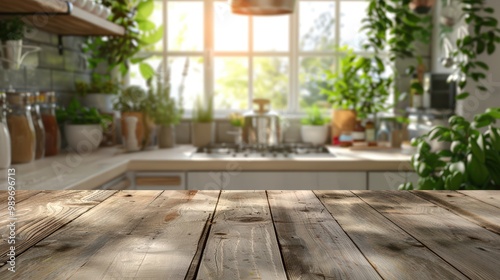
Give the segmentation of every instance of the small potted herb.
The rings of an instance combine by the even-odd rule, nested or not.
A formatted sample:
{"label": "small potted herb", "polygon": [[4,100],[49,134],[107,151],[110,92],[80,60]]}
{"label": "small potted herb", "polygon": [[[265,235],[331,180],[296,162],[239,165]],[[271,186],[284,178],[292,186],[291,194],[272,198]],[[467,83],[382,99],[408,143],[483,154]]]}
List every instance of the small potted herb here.
{"label": "small potted herb", "polygon": [[193,109],[192,132],[192,144],[197,147],[206,146],[214,142],[214,134],[215,127],[213,119],[213,98],[211,97],[204,101],[199,97],[198,97],[196,101],[194,111]]}
{"label": "small potted herb", "polygon": [[20,17],[15,17],[11,19],[0,20],[0,41],[2,46],[1,51],[3,55],[2,62],[3,68],[8,69],[18,70],[23,58],[22,56],[23,42],[25,28],[25,24]]}
{"label": "small potted herb", "polygon": [[324,144],[327,139],[328,133],[328,127],[330,120],[324,117],[323,114],[316,104],[307,110],[307,116],[301,120],[301,133],[302,141],[306,143],[310,143],[315,145],[319,145]]}
{"label": "small potted herb", "polygon": [[111,79],[110,77],[103,77],[97,74],[94,74],[90,83],[79,81],[75,82],[76,91],[83,99],[84,105],[90,107],[98,109],[102,113],[113,113],[113,105],[116,101],[117,95],[119,91],[119,84]]}
{"label": "small potted herb", "polygon": [[146,135],[145,127],[144,100],[148,97],[146,91],[139,86],[130,86],[119,94],[117,99],[114,105],[114,109],[121,112],[121,129],[124,146],[127,151],[137,151],[143,149]]}
{"label": "small potted herb", "polygon": [[91,152],[98,148],[103,138],[103,129],[108,125],[111,120],[111,117],[105,115],[101,115],[95,108],[90,108],[82,106],[78,100],[74,97],[66,109],[58,109],[57,113],[58,119],[64,123],[64,129],[65,135],[69,148],[79,153]]}
{"label": "small potted herb", "polygon": [[243,140],[243,135],[244,117],[242,114],[238,113],[231,113],[229,116],[229,120],[232,127],[235,128],[235,131],[229,132],[230,134],[234,135],[235,143],[239,145],[242,144]]}

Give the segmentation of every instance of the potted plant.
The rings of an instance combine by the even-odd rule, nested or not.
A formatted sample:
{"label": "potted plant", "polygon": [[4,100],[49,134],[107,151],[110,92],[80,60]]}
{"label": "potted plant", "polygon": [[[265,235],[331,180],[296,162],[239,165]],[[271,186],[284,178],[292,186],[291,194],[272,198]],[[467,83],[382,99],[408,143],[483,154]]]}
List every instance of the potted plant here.
{"label": "potted plant", "polygon": [[307,116],[301,120],[301,137],[303,142],[318,145],[324,144],[327,139],[328,133],[328,128],[327,124],[329,124],[330,120],[324,117],[321,111],[317,105],[315,105],[307,110]]}
{"label": "potted plant", "polygon": [[150,98],[153,102],[150,103],[149,108],[150,114],[156,125],[158,125],[158,140],[160,148],[170,148],[175,146],[175,125],[179,123],[183,114],[182,103],[182,99],[177,102],[170,96],[170,87],[166,85],[159,79],[158,79],[155,87],[150,86]]}
{"label": "potted plant", "polygon": [[19,16],[14,18],[4,20],[0,20],[0,41],[2,45],[1,50],[3,54],[3,68],[8,69],[18,69],[20,64],[23,45],[22,39],[24,38],[25,25]]}
{"label": "potted plant", "polygon": [[380,73],[373,71],[372,64],[383,64],[378,57],[366,57],[355,54],[353,50],[346,47],[338,49],[345,54],[340,62],[340,71],[325,70],[326,81],[322,81],[324,85],[320,92],[328,97],[328,101],[334,109],[332,119],[332,138],[338,137],[342,131],[353,131],[357,119],[366,119],[369,115],[373,115],[378,112],[387,110],[390,106],[386,104],[392,82],[392,78],[383,78]]}
{"label": "potted plant", "polygon": [[104,77],[100,75],[94,73],[94,74],[90,83],[87,83],[83,81],[76,81],[75,85],[77,93],[83,98],[83,104],[89,107],[98,109],[102,113],[106,113],[113,114],[113,105],[116,101],[116,96],[119,90],[119,85],[108,77]]}
{"label": "potted plant", "polygon": [[229,132],[230,134],[234,135],[235,143],[239,145],[242,144],[243,140],[243,135],[244,117],[242,114],[238,113],[231,113],[229,116],[230,125],[234,128],[235,128],[235,131]]}
{"label": "potted plant", "polygon": [[66,109],[59,109],[57,113],[58,119],[64,122],[64,127],[65,137],[69,148],[79,153],[91,152],[98,148],[103,138],[103,128],[105,128],[112,119],[108,116],[102,115],[94,108],[83,107],[75,97],[72,100]]}
{"label": "potted plant", "polygon": [[144,101],[147,97],[147,94],[145,90],[139,86],[129,86],[119,94],[117,99],[114,105],[114,109],[121,112],[121,130],[124,147],[128,151],[136,151],[140,150],[144,147],[145,133],[145,116],[143,112]]}
{"label": "potted plant", "polygon": [[192,130],[192,144],[197,147],[206,146],[214,142],[214,132],[215,128],[213,120],[213,97],[209,97],[204,103],[199,96],[196,101],[195,106],[193,111]]}

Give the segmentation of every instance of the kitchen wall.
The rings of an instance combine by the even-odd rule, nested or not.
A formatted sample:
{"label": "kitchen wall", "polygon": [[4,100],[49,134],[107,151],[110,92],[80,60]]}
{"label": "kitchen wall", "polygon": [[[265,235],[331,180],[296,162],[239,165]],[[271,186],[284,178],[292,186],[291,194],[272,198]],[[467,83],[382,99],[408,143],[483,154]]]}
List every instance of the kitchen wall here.
{"label": "kitchen wall", "polygon": [[7,89],[10,85],[15,89],[21,91],[28,91],[51,90],[56,91],[59,100],[61,104],[66,104],[74,93],[74,82],[77,80],[90,81],[90,72],[87,67],[86,59],[81,51],[81,45],[84,41],[84,37],[63,37],[63,55],[59,54],[58,45],[58,36],[34,29],[25,34],[24,45],[32,45],[41,47],[41,51],[27,56],[20,70],[7,70],[0,68],[0,89]]}

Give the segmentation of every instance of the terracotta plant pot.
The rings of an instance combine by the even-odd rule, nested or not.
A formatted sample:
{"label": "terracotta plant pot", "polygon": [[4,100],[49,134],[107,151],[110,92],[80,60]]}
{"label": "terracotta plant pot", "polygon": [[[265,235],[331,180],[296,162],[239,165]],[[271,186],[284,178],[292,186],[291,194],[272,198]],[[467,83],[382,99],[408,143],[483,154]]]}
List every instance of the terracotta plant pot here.
{"label": "terracotta plant pot", "polygon": [[356,112],[353,110],[334,110],[332,114],[332,138],[339,137],[342,132],[345,131],[353,131],[356,123]]}
{"label": "terracotta plant pot", "polygon": [[137,122],[135,134],[137,142],[140,148],[139,149],[143,147],[144,143],[145,133],[145,125],[144,114],[141,112],[122,112],[121,115],[121,133],[124,140],[124,143],[127,143],[127,139],[128,131],[126,120],[127,117],[135,117],[137,118]]}
{"label": "terracotta plant pot", "polygon": [[201,147],[209,145],[213,143],[214,143],[214,139],[215,123],[211,122],[212,123],[198,123],[194,122],[193,124],[192,122],[192,144],[196,147]]}
{"label": "terracotta plant pot", "polygon": [[171,124],[172,125],[160,125],[159,128],[159,147],[162,148],[171,148],[175,146],[176,142],[175,126]]}

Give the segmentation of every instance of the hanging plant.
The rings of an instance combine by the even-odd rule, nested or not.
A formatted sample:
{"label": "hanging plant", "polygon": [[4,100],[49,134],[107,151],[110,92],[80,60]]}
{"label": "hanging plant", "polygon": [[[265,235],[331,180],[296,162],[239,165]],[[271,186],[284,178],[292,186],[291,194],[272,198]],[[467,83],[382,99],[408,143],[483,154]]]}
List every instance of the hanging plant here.
{"label": "hanging plant", "polygon": [[[465,189],[500,189],[500,129],[494,126],[496,122],[500,117],[500,108],[488,108],[485,113],[474,115],[474,121],[470,122],[459,116],[454,116],[449,119],[449,127],[437,126],[428,133],[414,140],[412,144],[417,147],[417,152],[412,158],[412,164],[419,177],[418,189],[448,189],[452,190]],[[464,89],[471,80],[475,82],[475,89],[481,92],[488,91],[483,82],[487,77],[486,73],[489,69],[488,64],[477,57],[485,52],[489,55],[494,53],[500,40],[500,32],[497,19],[493,17],[494,9],[486,5],[484,0],[461,0],[463,13],[467,27],[462,27],[463,36],[456,41],[457,48],[451,55],[456,63],[455,70],[449,79],[456,81],[461,92],[456,99],[465,99],[471,94]],[[433,140],[450,144],[450,148],[432,152],[429,142]],[[414,187],[411,183],[407,183],[399,188],[408,190]]]}
{"label": "hanging plant", "polygon": [[112,14],[109,20],[125,28],[125,35],[110,37],[112,36],[96,37],[90,38],[84,47],[84,51],[91,54],[89,61],[91,69],[95,69],[101,62],[105,62],[110,70],[118,68],[123,77],[129,70],[131,64],[139,64],[139,70],[144,79],[148,80],[153,77],[155,71],[148,63],[144,62],[148,57],[146,56],[138,56],[139,51],[149,48],[158,42],[163,38],[163,26],[156,27],[156,24],[149,19],[154,10],[154,0],[102,0],[102,4],[112,9]]}

